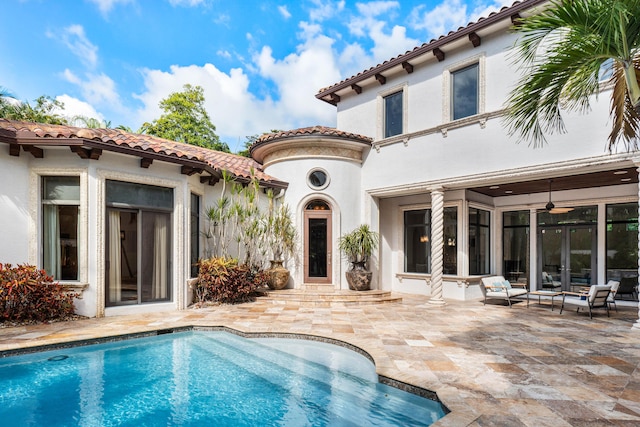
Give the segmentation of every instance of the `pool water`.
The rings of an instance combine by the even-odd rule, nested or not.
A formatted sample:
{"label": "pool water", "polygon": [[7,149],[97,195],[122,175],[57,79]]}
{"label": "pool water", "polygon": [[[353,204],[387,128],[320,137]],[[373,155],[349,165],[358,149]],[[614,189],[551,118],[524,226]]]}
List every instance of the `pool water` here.
{"label": "pool water", "polygon": [[0,359],[0,424],[4,426],[256,426],[428,426],[445,415],[442,405],[437,402],[378,383],[373,364],[362,355],[338,346],[312,341],[285,339],[248,339],[226,332],[189,331],[67,349],[49,351]]}

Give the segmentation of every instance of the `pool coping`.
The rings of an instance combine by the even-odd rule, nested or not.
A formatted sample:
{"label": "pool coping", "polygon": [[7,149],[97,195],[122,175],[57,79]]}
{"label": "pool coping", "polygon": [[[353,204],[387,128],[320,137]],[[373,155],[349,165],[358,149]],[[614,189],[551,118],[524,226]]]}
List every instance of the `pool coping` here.
{"label": "pool coping", "polygon": [[[31,346],[4,350],[0,350],[0,359],[49,351],[116,342],[175,333],[197,331],[221,331],[226,332],[249,339],[254,338],[281,338],[296,339],[320,342],[341,346],[357,353],[365,357],[376,367],[375,360],[367,351],[355,345],[345,341],[333,338],[309,334],[278,332],[246,332],[226,326],[189,325],[164,328],[114,335]],[[436,392],[379,374],[377,374],[379,383],[440,403],[445,415],[451,412],[447,407],[438,397]]]}

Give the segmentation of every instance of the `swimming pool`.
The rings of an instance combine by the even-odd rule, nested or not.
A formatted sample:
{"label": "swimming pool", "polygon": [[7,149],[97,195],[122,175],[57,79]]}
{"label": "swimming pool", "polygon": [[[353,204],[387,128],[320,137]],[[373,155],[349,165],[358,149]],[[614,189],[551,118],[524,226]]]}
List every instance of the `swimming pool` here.
{"label": "swimming pool", "polygon": [[87,346],[54,350],[0,359],[0,423],[5,426],[153,426],[157,425],[192,426],[199,425],[234,426],[357,426],[370,425],[393,426],[403,425],[428,426],[446,414],[440,403],[378,383],[373,364],[364,356],[344,348],[320,342],[274,338],[247,339],[224,331],[188,331]]}

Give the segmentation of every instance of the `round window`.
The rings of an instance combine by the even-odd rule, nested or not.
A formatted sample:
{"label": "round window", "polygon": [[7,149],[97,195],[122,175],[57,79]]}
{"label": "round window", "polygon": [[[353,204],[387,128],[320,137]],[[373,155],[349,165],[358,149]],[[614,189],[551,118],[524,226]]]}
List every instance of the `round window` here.
{"label": "round window", "polygon": [[329,183],[329,178],[325,170],[319,169],[315,169],[310,171],[307,177],[307,180],[310,187],[314,189],[319,190],[323,189],[327,187]]}

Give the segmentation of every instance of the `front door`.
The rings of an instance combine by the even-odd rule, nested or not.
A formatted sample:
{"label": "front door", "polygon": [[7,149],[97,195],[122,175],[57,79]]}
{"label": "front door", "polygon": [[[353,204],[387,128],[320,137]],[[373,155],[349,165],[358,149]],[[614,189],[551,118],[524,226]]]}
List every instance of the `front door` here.
{"label": "front door", "polygon": [[541,227],[538,234],[539,250],[539,283],[544,284],[543,276],[549,275],[555,284],[559,282],[562,290],[575,291],[582,287],[587,287],[594,283],[597,250],[596,225],[562,225]]}
{"label": "front door", "polygon": [[304,279],[305,283],[331,283],[331,257],[332,253],[331,236],[331,211],[329,206],[323,201],[315,200],[307,204],[304,215],[305,226],[304,229],[304,242],[305,246],[304,259]]}

